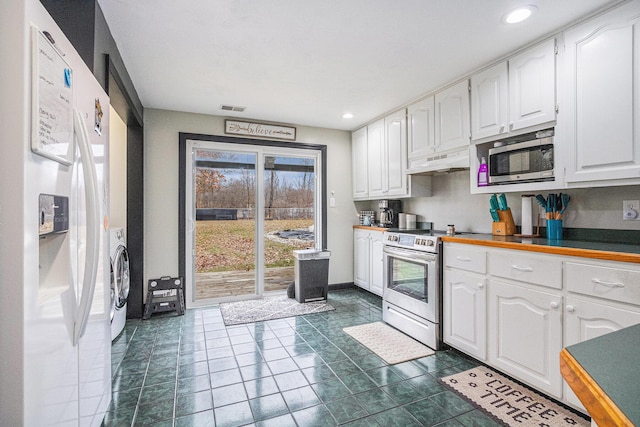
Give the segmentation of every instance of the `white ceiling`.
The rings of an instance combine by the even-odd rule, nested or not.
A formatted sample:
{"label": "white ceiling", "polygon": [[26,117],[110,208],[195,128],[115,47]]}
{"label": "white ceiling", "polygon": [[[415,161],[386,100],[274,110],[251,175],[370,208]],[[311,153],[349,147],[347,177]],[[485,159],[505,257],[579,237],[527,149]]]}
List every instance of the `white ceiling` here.
{"label": "white ceiling", "polygon": [[[400,107],[521,47],[554,32],[574,21],[619,1],[603,0],[252,0],[98,0],[144,107],[347,130],[353,130],[379,116]],[[535,4],[539,10],[527,22],[509,26],[500,22],[504,13],[522,4]],[[244,113],[231,113],[220,110],[221,104],[247,107]],[[342,112],[355,114],[352,120],[341,119]]]}

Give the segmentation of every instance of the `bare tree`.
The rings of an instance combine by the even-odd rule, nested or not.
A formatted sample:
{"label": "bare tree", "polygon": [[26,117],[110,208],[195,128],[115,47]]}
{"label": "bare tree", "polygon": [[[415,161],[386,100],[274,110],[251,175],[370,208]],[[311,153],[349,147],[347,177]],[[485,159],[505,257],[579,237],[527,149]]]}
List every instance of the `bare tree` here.
{"label": "bare tree", "polygon": [[236,206],[240,207],[249,208],[254,208],[255,200],[255,173],[253,170],[243,169],[242,168],[239,181],[241,185],[241,199],[237,202]]}
{"label": "bare tree", "polygon": [[214,192],[222,187],[226,180],[223,174],[214,169],[202,168],[196,168],[196,208],[200,208],[213,207]]}

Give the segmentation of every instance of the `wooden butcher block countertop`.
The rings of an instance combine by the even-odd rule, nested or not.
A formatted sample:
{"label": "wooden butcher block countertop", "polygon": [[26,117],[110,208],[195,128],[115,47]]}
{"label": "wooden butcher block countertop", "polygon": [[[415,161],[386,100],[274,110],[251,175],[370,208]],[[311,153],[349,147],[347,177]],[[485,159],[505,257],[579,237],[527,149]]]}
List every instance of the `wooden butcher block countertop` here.
{"label": "wooden butcher block countertop", "polygon": [[500,248],[579,257],[623,262],[640,263],[640,244],[606,243],[602,242],[567,240],[549,240],[545,238],[535,237],[497,236],[489,234],[464,234],[453,236],[442,236],[443,241],[485,246]]}

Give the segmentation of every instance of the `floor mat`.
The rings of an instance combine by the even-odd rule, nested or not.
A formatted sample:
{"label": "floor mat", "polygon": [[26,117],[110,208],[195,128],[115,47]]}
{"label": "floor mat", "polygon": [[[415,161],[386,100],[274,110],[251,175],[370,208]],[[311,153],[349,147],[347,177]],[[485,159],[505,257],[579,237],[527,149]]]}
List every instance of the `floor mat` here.
{"label": "floor mat", "polygon": [[295,299],[291,299],[286,296],[273,297],[219,304],[225,326],[270,320],[335,310],[331,305],[323,301],[302,303],[298,303]]}
{"label": "floor mat", "polygon": [[344,328],[343,330],[383,359],[389,364],[394,364],[427,356],[434,354],[434,351],[399,331],[381,322],[375,322],[367,324]]}
{"label": "floor mat", "polygon": [[533,391],[511,380],[484,366],[477,367],[457,374],[441,378],[441,382],[468,400],[477,405],[494,417],[510,426],[586,426],[590,426],[590,422],[580,416]]}

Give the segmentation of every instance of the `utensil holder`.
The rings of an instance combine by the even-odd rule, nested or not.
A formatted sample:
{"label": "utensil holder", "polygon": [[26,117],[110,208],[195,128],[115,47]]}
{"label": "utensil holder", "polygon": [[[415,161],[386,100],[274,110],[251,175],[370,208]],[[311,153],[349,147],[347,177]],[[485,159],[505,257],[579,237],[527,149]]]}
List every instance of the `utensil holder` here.
{"label": "utensil holder", "polygon": [[546,223],[546,231],[548,240],[562,240],[562,236],[563,232],[562,227],[562,219],[554,220],[548,219]]}
{"label": "utensil holder", "polygon": [[507,209],[507,210],[497,210],[499,221],[497,222],[493,222],[492,227],[492,235],[501,235],[506,236],[515,234],[516,229],[511,210]]}

